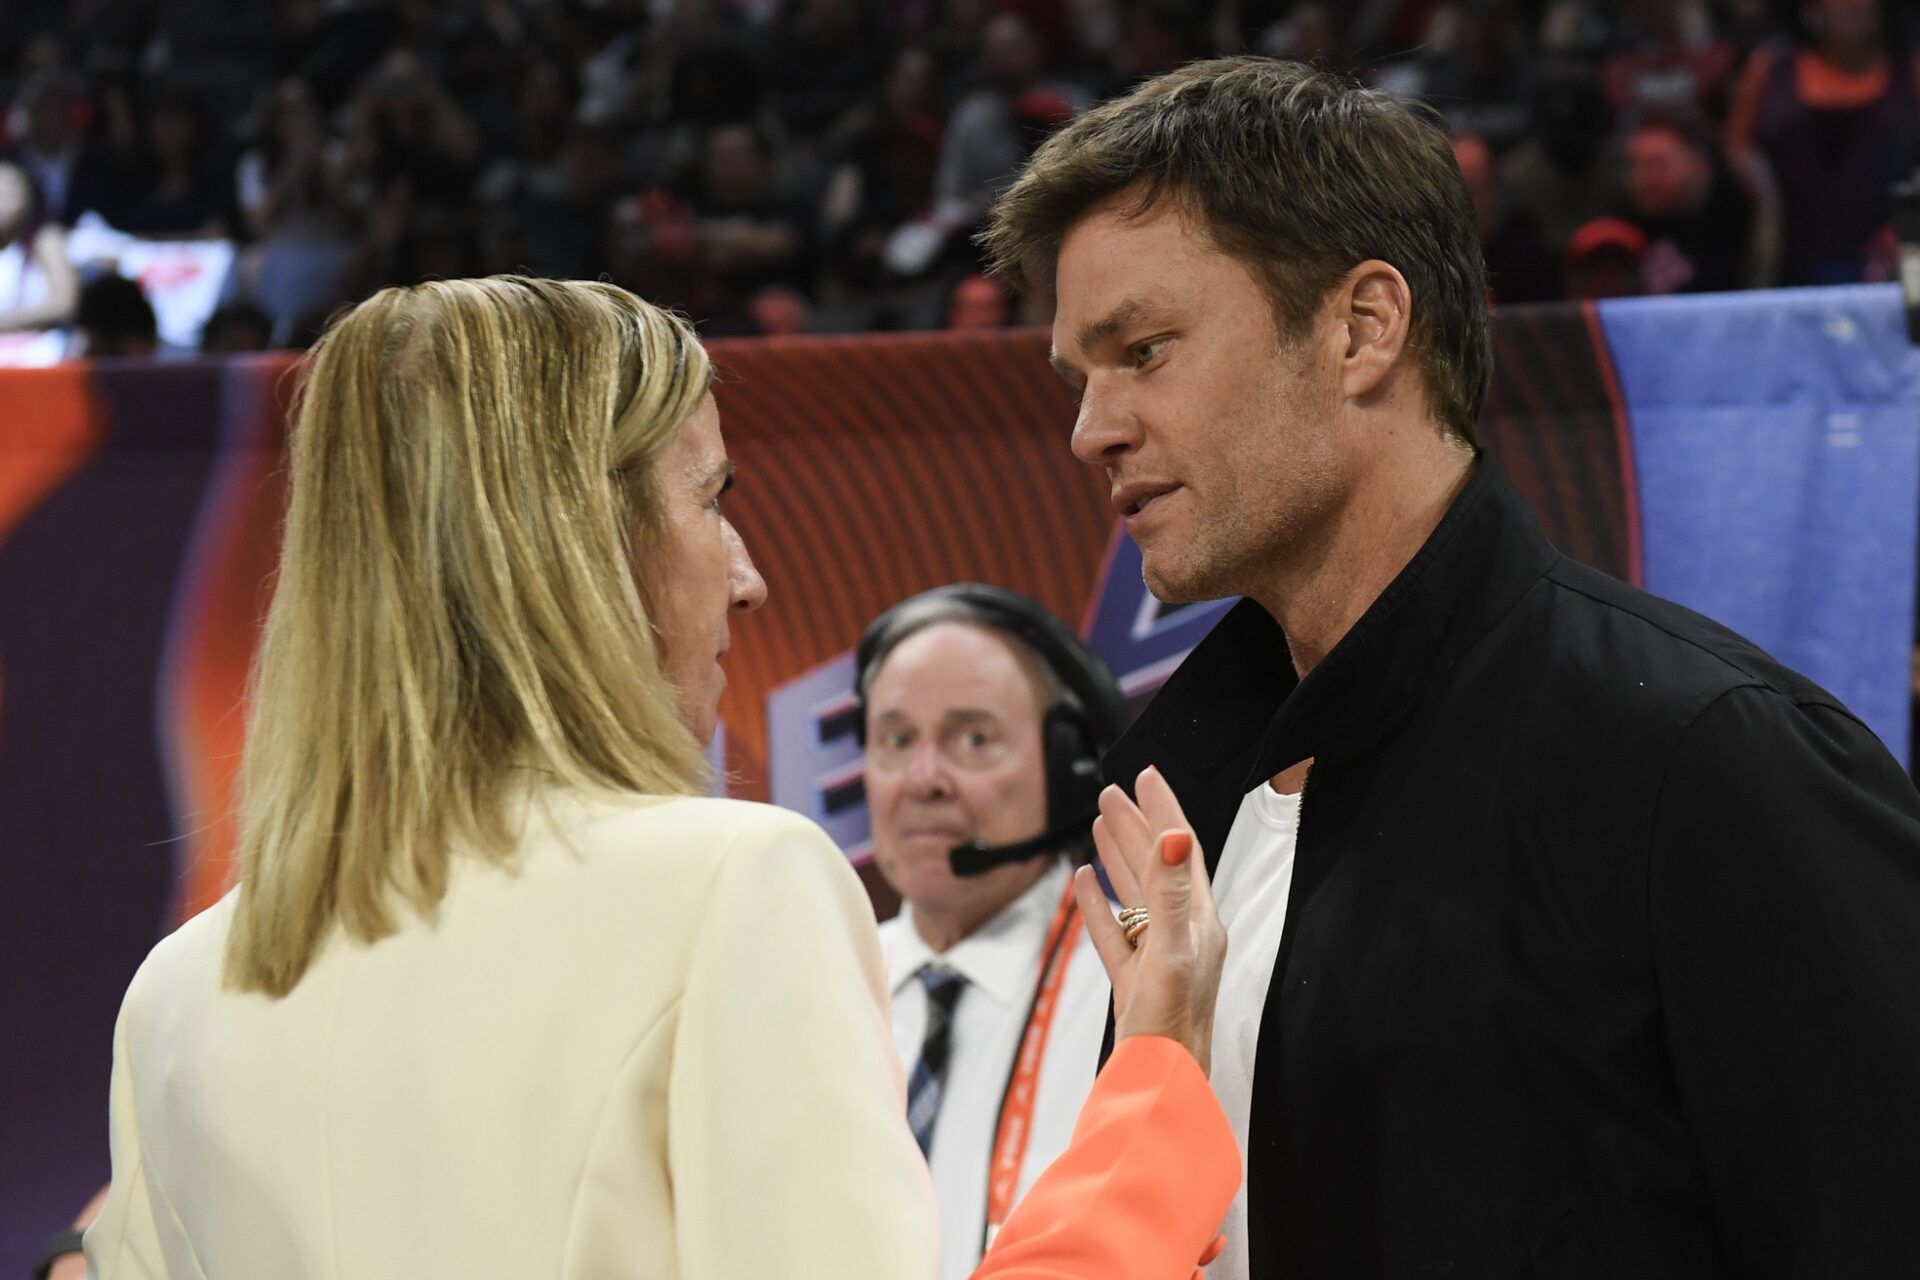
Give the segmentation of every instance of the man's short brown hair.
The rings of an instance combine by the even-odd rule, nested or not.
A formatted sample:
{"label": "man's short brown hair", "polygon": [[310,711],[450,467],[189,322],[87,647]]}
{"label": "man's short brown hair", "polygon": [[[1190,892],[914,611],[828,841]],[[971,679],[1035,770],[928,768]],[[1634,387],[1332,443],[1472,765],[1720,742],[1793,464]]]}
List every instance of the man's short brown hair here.
{"label": "man's short brown hair", "polygon": [[1030,283],[1051,273],[1061,242],[1075,223],[1104,204],[1122,198],[1129,215],[1144,214],[1165,197],[1177,200],[1204,225],[1217,247],[1247,264],[1265,283],[1283,339],[1302,336],[1332,286],[1350,269],[1369,258],[1387,261],[1404,274],[1413,296],[1411,340],[1426,376],[1433,409],[1442,428],[1470,443],[1490,378],[1492,358],[1484,265],[1472,207],[1447,137],[1427,113],[1335,74],[1267,58],[1241,57],[1197,62],[1154,79],[1086,113],[1048,139],[996,204],[982,242],[998,275]]}

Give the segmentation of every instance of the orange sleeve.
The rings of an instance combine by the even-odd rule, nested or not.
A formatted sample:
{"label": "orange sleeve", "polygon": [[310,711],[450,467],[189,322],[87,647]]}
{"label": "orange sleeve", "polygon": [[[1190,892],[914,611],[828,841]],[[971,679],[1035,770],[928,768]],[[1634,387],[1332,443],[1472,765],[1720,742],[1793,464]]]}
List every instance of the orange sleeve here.
{"label": "orange sleeve", "polygon": [[1101,1072],[1078,1118],[1069,1148],[1046,1169],[1015,1208],[972,1280],[1186,1280],[1216,1250],[1215,1235],[1241,1183],[1241,1158],[1230,1127],[1194,1057],[1173,1039],[1139,1036],[1122,1040]]}

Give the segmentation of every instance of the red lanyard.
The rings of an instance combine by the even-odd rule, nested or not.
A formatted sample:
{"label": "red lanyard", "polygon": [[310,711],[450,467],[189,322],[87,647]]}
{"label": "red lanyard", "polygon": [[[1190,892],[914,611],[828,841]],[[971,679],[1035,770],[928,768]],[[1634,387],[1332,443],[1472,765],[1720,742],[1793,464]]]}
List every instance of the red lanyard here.
{"label": "red lanyard", "polygon": [[1040,975],[999,1113],[989,1169],[987,1210],[983,1248],[988,1245],[1011,1210],[1030,1139],[1039,1073],[1065,977],[1084,922],[1077,911],[1071,874],[1047,932]]}

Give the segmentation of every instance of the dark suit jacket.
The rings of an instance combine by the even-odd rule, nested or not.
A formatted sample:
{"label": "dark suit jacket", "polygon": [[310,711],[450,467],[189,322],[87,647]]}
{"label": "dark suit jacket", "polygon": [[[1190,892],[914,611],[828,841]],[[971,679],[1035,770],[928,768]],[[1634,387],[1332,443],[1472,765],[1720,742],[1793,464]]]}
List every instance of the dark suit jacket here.
{"label": "dark suit jacket", "polygon": [[1213,858],[1246,790],[1311,756],[1286,929],[1262,1013],[1247,1162],[1254,1277],[1879,1277],[1920,1274],[1920,795],[1877,739],[1831,696],[1716,624],[1561,557],[1491,461],[1484,459],[1428,543],[1328,657],[1296,686],[1284,637],[1268,613],[1243,602],[1190,657],[1107,760],[1116,780],[1159,765]]}

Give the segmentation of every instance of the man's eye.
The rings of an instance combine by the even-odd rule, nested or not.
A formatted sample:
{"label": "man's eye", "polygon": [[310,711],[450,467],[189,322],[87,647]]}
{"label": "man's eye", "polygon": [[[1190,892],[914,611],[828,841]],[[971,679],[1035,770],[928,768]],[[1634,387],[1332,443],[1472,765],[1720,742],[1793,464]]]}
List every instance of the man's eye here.
{"label": "man's eye", "polygon": [[1152,363],[1159,355],[1164,345],[1164,340],[1154,340],[1137,344],[1132,349],[1133,360],[1136,368],[1142,368]]}

